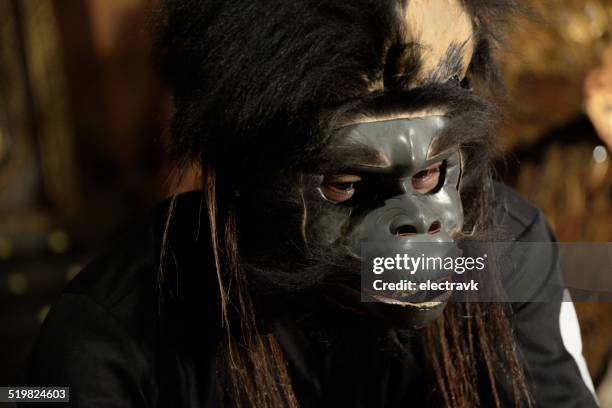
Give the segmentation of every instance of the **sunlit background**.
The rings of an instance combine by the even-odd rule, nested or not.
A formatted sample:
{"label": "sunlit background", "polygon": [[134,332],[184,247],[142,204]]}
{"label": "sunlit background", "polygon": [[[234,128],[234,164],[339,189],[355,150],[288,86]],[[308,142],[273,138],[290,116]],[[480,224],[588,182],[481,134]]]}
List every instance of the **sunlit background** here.
{"label": "sunlit background", "polygon": [[[28,350],[44,317],[61,290],[89,259],[121,232],[122,227],[146,216],[148,209],[168,194],[168,174],[172,164],[164,158],[163,149],[166,127],[171,108],[170,97],[151,61],[151,9],[156,4],[149,0],[0,0],[0,386],[20,384]],[[537,17],[511,25],[505,50],[500,51],[501,67],[508,86],[508,103],[499,133],[504,156],[499,159],[499,175],[544,211],[561,241],[612,241],[612,176],[610,152],[612,142],[612,1],[549,0],[531,2]],[[584,339],[584,353],[603,407],[612,407],[612,303],[585,302],[576,304]]]}

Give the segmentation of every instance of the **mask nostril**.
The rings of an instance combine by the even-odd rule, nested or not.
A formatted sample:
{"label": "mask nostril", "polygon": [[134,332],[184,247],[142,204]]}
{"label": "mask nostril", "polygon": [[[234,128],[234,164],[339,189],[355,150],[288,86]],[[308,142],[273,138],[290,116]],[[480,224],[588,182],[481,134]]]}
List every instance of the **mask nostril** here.
{"label": "mask nostril", "polygon": [[435,234],[441,231],[441,225],[439,221],[434,221],[430,226],[428,230],[428,234]]}
{"label": "mask nostril", "polygon": [[414,235],[418,233],[417,228],[411,225],[403,225],[396,228],[396,229],[394,233],[399,236],[405,236]]}

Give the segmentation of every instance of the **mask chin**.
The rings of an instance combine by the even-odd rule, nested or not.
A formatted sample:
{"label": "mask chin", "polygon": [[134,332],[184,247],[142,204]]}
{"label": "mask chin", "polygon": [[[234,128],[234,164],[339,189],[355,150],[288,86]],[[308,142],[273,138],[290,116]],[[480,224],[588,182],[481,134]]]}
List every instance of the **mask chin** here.
{"label": "mask chin", "polygon": [[325,300],[332,306],[353,314],[360,315],[367,319],[375,319],[383,322],[390,326],[398,329],[417,330],[421,329],[427,326],[440,316],[443,312],[448,300],[452,293],[446,292],[438,297],[425,302],[416,302],[380,301],[363,302],[360,290],[344,285],[339,285],[326,292]]}

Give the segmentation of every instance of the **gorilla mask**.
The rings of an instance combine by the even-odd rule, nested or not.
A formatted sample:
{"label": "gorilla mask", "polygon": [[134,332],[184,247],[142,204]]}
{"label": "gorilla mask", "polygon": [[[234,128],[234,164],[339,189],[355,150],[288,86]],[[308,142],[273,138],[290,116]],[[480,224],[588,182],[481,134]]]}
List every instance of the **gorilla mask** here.
{"label": "gorilla mask", "polygon": [[[491,106],[472,91],[470,82],[494,76],[489,57],[489,26],[497,8],[486,2],[464,0],[290,1],[213,2],[199,11],[176,4],[168,26],[181,28],[181,33],[166,33],[168,69],[175,81],[176,113],[173,125],[174,148],[178,156],[195,158],[216,169],[226,206],[235,208],[240,264],[254,296],[285,314],[321,303],[403,327],[423,327],[441,313],[449,294],[436,297],[419,292],[401,299],[377,298],[375,303],[360,302],[360,254],[362,241],[372,243],[386,253],[406,253],[417,243],[454,243],[483,223],[482,207],[489,187],[488,165],[491,152]],[[426,279],[449,279],[447,272],[433,272]]]}

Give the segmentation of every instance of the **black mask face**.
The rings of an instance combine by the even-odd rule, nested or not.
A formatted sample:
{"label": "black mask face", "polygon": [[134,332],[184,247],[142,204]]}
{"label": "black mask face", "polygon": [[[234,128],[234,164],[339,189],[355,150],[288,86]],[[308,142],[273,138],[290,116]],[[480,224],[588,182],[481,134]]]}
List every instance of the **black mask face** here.
{"label": "black mask face", "polygon": [[[412,242],[450,242],[452,235],[461,229],[463,222],[462,210],[458,189],[461,174],[460,155],[456,148],[440,152],[434,152],[436,136],[440,135],[447,120],[441,116],[432,116],[427,118],[401,119],[352,125],[341,129],[328,148],[337,159],[343,175],[329,175],[322,180],[318,198],[348,208],[345,217],[329,217],[322,210],[309,226],[314,239],[329,244],[341,240],[346,242],[359,254],[358,244],[364,239],[383,243],[399,250],[405,249]],[[374,159],[356,160],[360,151]]]}
{"label": "black mask face", "polygon": [[[425,249],[429,256],[451,256],[456,254],[454,245],[434,245],[438,243],[452,243],[454,235],[461,231],[463,220],[462,208],[458,190],[461,174],[461,159],[457,147],[436,152],[436,142],[448,120],[442,116],[431,116],[426,118],[402,119],[357,124],[345,127],[338,131],[327,150],[339,173],[319,177],[320,187],[306,197],[307,213],[312,214],[308,227],[308,238],[319,246],[343,246],[357,258],[362,254],[362,243],[367,241],[369,252],[378,256],[411,253],[418,247],[419,254]],[[343,306],[388,320],[397,325],[412,328],[424,326],[441,313],[449,294],[433,297],[426,293],[419,292],[397,298],[375,297],[376,303],[362,303],[354,285],[343,283],[327,289],[329,296]],[[448,271],[430,271],[421,279],[442,280],[451,278]],[[395,280],[406,278],[398,275]]]}

